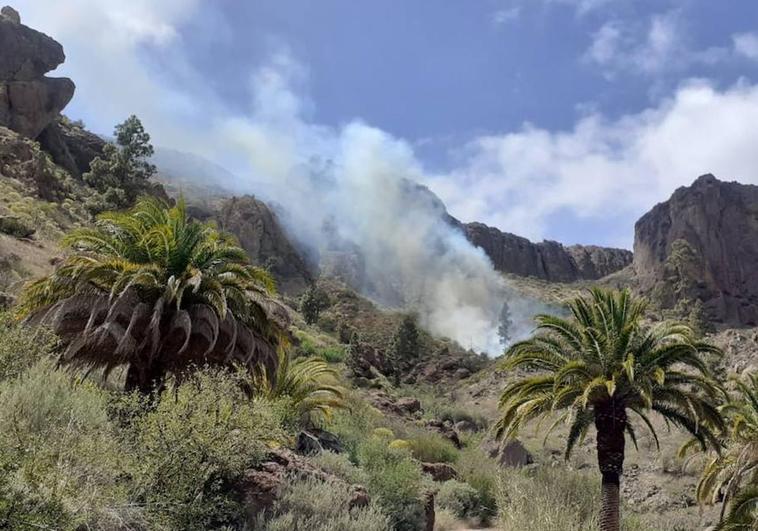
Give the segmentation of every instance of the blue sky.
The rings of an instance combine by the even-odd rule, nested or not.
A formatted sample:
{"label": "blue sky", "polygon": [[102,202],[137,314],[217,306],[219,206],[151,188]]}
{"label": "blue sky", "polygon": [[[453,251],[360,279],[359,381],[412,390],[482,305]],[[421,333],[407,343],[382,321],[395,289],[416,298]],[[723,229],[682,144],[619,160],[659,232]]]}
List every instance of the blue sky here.
{"label": "blue sky", "polygon": [[435,0],[205,1],[25,0],[16,2],[23,21],[54,36],[64,45],[69,59],[60,71],[74,79],[79,89],[67,113],[103,133],[134,111],[142,118],[158,144],[199,153],[231,169],[248,183],[282,182],[294,166],[314,159],[329,160],[346,149],[345,129],[356,122],[381,132],[403,154],[402,172],[430,186],[462,221],[482,221],[530,238],[631,247],[634,221],[655,203],[703,173],[712,172],[722,179],[758,183],[758,3],[753,0]]}

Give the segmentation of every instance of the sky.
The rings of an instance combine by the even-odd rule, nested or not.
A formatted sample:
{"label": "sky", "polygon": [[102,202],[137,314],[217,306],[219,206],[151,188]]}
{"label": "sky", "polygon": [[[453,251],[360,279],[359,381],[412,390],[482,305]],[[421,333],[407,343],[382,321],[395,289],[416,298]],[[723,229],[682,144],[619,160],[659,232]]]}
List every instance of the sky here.
{"label": "sky", "polygon": [[78,89],[65,113],[97,132],[106,133],[133,112],[142,119],[156,144],[200,154],[231,170],[254,190],[256,183],[285,183],[288,172],[299,164],[326,164],[346,148],[345,139],[357,125],[385,139],[393,155],[400,149],[407,173],[440,196],[452,214],[463,221],[479,221],[533,239],[632,248],[634,222],[647,210],[702,174],[711,173],[722,179],[758,184],[758,2],[751,0],[368,0],[214,0],[14,0],[24,23],[47,33],[63,44],[68,60],[55,73],[73,78]]}

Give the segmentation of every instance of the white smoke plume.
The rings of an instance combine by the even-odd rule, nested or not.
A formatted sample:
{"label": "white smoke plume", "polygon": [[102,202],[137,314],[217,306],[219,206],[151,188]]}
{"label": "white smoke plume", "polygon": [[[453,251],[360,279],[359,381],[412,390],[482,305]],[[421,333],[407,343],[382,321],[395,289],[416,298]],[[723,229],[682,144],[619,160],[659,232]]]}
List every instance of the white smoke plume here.
{"label": "white smoke plume", "polygon": [[303,100],[291,89],[301,71],[286,55],[278,58],[254,77],[255,106],[249,118],[231,118],[219,126],[218,134],[246,153],[254,183],[266,182],[264,190],[251,186],[250,190],[283,206],[288,228],[301,243],[319,252],[332,251],[348,253],[358,247],[359,261],[366,270],[355,273],[362,292],[387,305],[409,307],[418,313],[422,323],[431,333],[452,338],[463,346],[490,353],[498,352],[497,320],[504,298],[504,282],[484,253],[469,243],[461,231],[448,223],[444,206],[425,188],[418,185],[426,176],[411,147],[405,142],[358,121],[334,129],[305,121]]}

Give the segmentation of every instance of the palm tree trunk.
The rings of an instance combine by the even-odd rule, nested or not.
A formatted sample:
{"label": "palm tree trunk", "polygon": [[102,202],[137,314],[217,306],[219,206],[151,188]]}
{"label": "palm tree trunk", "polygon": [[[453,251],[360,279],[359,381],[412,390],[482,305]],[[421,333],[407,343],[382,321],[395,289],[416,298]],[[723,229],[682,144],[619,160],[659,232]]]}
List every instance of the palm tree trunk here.
{"label": "palm tree trunk", "polygon": [[624,432],[627,420],[625,406],[614,401],[610,401],[603,404],[599,404],[594,407],[597,442],[596,446],[598,463],[602,476],[601,497],[601,509],[599,527],[600,531],[620,531],[620,503],[619,494],[620,478],[623,470],[624,450],[625,441]]}
{"label": "palm tree trunk", "polygon": [[155,363],[148,367],[143,367],[136,364],[130,364],[127,370],[125,385],[125,391],[130,392],[137,391],[144,395],[148,395],[160,391],[165,380],[165,372],[159,364]]}

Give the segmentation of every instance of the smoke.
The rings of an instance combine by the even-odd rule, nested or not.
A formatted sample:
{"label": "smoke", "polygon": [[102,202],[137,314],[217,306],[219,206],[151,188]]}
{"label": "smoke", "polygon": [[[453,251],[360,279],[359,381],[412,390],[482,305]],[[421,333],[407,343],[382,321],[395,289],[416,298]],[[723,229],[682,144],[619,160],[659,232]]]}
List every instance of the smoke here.
{"label": "smoke", "polygon": [[290,233],[313,254],[319,256],[323,268],[338,270],[362,291],[384,305],[409,308],[417,312],[422,325],[435,335],[452,338],[463,346],[490,353],[498,352],[497,318],[505,296],[505,283],[484,253],[468,242],[460,229],[452,225],[440,200],[419,183],[428,177],[409,144],[358,120],[333,129],[306,121],[308,102],[293,91],[303,73],[286,55],[280,55],[253,77],[254,106],[250,118],[233,117],[220,124],[216,133],[241,153],[246,153],[251,177],[250,191],[280,204],[286,214],[284,218]]}

